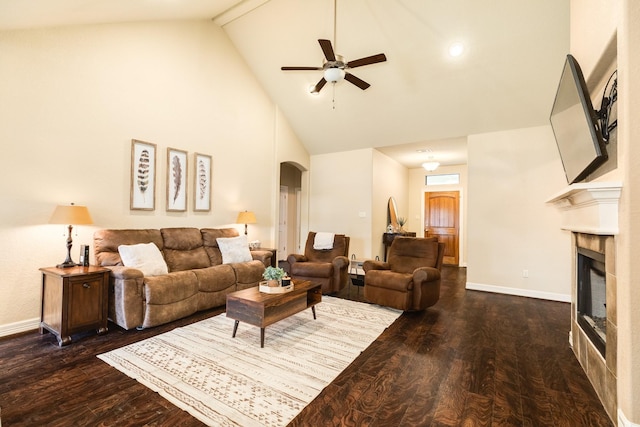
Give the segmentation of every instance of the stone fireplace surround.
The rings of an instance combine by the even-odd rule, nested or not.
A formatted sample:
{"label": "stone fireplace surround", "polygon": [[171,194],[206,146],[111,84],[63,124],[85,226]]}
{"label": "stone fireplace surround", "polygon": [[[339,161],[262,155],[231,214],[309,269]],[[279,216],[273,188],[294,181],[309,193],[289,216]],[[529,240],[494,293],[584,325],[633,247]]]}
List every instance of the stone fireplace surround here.
{"label": "stone fireplace surround", "polygon": [[[569,341],[577,358],[587,375],[611,419],[615,421],[617,412],[617,326],[615,237],[618,233],[618,206],[622,185],[618,182],[594,182],[588,183],[573,184],[546,202],[557,206],[562,214],[562,228],[572,232],[572,255],[571,328],[569,335]],[[606,355],[604,359],[577,322],[577,248],[585,248],[604,255],[606,275],[606,313],[607,317],[606,332]]]}

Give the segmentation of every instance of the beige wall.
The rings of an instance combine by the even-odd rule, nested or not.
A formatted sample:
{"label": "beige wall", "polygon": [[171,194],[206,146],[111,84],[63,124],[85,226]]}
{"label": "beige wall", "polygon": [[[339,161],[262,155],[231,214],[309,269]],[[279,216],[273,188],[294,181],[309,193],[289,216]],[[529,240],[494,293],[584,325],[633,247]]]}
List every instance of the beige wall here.
{"label": "beige wall", "polygon": [[354,253],[359,257],[366,254],[370,247],[371,211],[371,203],[372,149],[367,149],[349,151],[311,156],[309,223],[309,230],[314,231],[321,231],[339,233],[343,233],[350,236],[350,254]]}
{"label": "beige wall", "polygon": [[640,29],[637,24],[640,20],[640,3],[635,0],[620,0],[604,2],[597,0],[571,0],[571,52],[578,57],[587,81],[599,81],[611,63],[617,63],[618,75],[618,170],[603,179],[622,179],[623,185],[619,209],[619,233],[616,237],[616,248],[618,344],[617,376],[618,380],[618,426],[640,425],[640,357],[640,311],[637,306],[640,299],[640,288],[637,284],[637,279],[640,275],[640,265],[637,261],[637,255],[640,251],[640,162],[640,70]]}
{"label": "beige wall", "polygon": [[[468,261],[467,288],[564,301],[570,301],[571,240],[568,232],[560,230],[560,213],[544,202],[567,184],[550,125],[470,136],[468,140]],[[523,270],[528,270],[528,278],[523,277]]]}
{"label": "beige wall", "polygon": [[345,233],[350,236],[350,254],[355,254],[358,259],[369,259],[383,255],[382,237],[387,225],[387,204],[389,197],[395,196],[401,216],[406,216],[408,201],[408,169],[375,149],[364,149],[311,156],[309,226],[311,231],[331,231],[339,233]]}
{"label": "beige wall", "polygon": [[[467,230],[468,192],[467,165],[454,165],[450,166],[440,166],[435,172],[428,172],[421,168],[409,169],[409,231],[417,231],[417,236],[424,236],[425,211],[424,198],[425,192],[448,191],[458,191],[460,196],[459,247],[459,266],[466,266],[467,252]],[[425,184],[427,175],[451,174],[460,174],[460,183],[456,185],[426,186]]]}
{"label": "beige wall", "polygon": [[[3,146],[0,218],[0,336],[36,327],[40,310],[40,276],[37,268],[57,264],[65,259],[65,227],[47,224],[55,205],[73,202],[89,206],[95,225],[78,227],[74,237],[73,258],[77,261],[80,244],[88,244],[95,229],[187,226],[206,227],[233,225],[238,211],[247,209],[255,211],[259,223],[250,226],[251,237],[273,245],[279,174],[274,159],[291,160],[308,168],[309,157],[220,28],[208,21],[106,25],[0,32],[0,140]],[[186,213],[165,212],[166,147],[188,150],[190,163],[194,152],[213,155],[212,211],[208,213],[193,213],[191,194]],[[134,138],[158,144],[156,211],[129,211],[130,141]],[[191,164],[189,193],[193,188]]]}
{"label": "beige wall", "polygon": [[[409,195],[408,190],[409,180],[408,169],[394,160],[377,150],[373,150],[372,200],[371,247],[370,252],[367,257],[372,258],[379,257],[384,260],[384,246],[382,243],[382,236],[388,225],[388,202],[390,197],[394,198],[396,202],[398,217],[403,217],[408,220],[409,214]],[[405,227],[406,231],[416,231],[409,228]]]}
{"label": "beige wall", "polygon": [[634,0],[622,1],[624,17],[618,35],[618,57],[620,97],[619,118],[621,125],[619,132],[619,139],[621,147],[621,166],[624,170],[624,174],[620,218],[620,238],[617,243],[618,295],[618,395],[619,412],[627,419],[640,426],[640,356],[640,311],[638,307],[640,300],[640,287],[637,282],[640,275],[640,264],[637,257],[640,252],[640,119],[640,43],[640,4]]}

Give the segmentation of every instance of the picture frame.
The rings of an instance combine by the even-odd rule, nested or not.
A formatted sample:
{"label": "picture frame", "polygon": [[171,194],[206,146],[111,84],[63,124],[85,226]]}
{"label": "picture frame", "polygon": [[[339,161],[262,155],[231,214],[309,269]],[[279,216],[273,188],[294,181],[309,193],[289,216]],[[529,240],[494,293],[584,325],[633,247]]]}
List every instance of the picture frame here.
{"label": "picture frame", "polygon": [[211,190],[212,168],[212,156],[200,153],[194,153],[194,187],[193,192],[194,208],[194,212],[206,212],[211,210]]}
{"label": "picture frame", "polygon": [[131,165],[130,188],[130,209],[151,211],[155,210],[156,180],[156,144],[138,140],[132,138],[131,145]]}
{"label": "picture frame", "polygon": [[167,148],[167,166],[166,195],[166,210],[178,212],[186,211],[187,205],[187,201],[188,173],[187,152],[185,151],[172,148]]}

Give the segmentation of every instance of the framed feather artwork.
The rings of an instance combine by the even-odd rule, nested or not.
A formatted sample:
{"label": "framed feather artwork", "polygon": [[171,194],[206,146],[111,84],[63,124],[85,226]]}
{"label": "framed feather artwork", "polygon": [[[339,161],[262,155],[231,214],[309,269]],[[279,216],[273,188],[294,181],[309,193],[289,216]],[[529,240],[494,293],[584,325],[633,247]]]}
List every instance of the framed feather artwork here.
{"label": "framed feather artwork", "polygon": [[156,180],[156,146],[155,144],[133,139],[131,143],[131,176],[130,199],[130,210],[146,210],[153,211],[155,208]]}
{"label": "framed feather artwork", "polygon": [[208,155],[198,153],[194,153],[194,168],[195,172],[194,187],[194,211],[201,211],[203,212],[211,210],[211,188],[212,166],[212,157]]}
{"label": "framed feather artwork", "polygon": [[187,152],[171,148],[167,148],[167,179],[166,183],[167,190],[166,192],[167,198],[166,211],[186,211],[187,203]]}

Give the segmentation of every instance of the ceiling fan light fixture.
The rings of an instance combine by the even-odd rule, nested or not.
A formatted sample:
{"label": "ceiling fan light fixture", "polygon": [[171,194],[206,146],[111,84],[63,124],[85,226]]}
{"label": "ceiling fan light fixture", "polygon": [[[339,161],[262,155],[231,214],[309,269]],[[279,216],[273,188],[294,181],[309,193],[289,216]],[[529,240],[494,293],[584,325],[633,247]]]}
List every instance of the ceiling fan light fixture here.
{"label": "ceiling fan light fixture", "polygon": [[427,171],[432,172],[436,170],[439,167],[440,163],[436,161],[427,161],[429,162],[422,163],[422,167]]}
{"label": "ceiling fan light fixture", "polygon": [[324,70],[324,77],[327,82],[335,83],[342,80],[345,76],[345,72],[343,69],[335,67],[331,67],[333,68],[328,68]]}

